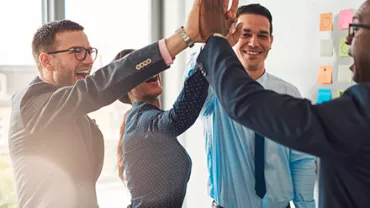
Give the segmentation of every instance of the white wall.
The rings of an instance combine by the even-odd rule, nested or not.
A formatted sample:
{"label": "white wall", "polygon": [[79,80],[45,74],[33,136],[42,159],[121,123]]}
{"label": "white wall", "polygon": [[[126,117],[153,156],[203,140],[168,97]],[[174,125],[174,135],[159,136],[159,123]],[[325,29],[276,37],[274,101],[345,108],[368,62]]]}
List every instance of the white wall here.
{"label": "white wall", "polygon": [[[345,9],[357,9],[365,1],[361,0],[355,0],[351,1],[345,0],[284,0],[280,1],[272,0],[251,0],[250,3],[259,3],[269,9],[273,16],[274,36],[274,40],[271,51],[266,63],[266,69],[271,73],[276,75],[297,86],[304,97],[312,99],[316,103],[316,92],[317,88],[331,88],[335,98],[337,94],[336,90],[345,89],[351,84],[343,84],[337,82],[337,69],[338,65],[349,65],[353,63],[352,59],[348,57],[338,57],[339,38],[347,36],[347,30],[339,31],[337,28],[339,11]],[[333,65],[333,85],[323,85],[317,84],[317,78],[320,65]],[[320,13],[333,12],[333,32],[319,32],[320,18]],[[334,53],[333,57],[325,58],[320,57],[320,39],[325,39],[327,38],[333,40]]]}

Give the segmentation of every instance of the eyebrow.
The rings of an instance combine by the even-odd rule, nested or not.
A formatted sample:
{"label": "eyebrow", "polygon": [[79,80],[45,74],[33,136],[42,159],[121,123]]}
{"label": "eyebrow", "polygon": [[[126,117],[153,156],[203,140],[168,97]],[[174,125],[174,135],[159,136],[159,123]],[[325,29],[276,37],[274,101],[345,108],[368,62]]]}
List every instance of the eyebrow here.
{"label": "eyebrow", "polygon": [[[270,35],[271,34],[267,31],[265,30],[261,30],[257,33],[262,34]],[[251,29],[245,28],[247,29],[243,29],[244,32],[252,32]]]}

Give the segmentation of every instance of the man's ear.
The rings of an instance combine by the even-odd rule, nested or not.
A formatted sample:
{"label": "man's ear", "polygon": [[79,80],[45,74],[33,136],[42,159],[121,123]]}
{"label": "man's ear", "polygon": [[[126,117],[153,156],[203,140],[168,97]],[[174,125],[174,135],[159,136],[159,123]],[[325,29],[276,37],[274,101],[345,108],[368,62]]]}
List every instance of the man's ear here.
{"label": "man's ear", "polygon": [[272,34],[270,40],[271,40],[270,45],[270,50],[272,48],[272,44],[274,39],[274,36]]}
{"label": "man's ear", "polygon": [[52,57],[49,55],[45,53],[41,53],[39,56],[39,60],[40,64],[43,68],[49,70],[47,71],[52,71],[54,70],[53,57]]}

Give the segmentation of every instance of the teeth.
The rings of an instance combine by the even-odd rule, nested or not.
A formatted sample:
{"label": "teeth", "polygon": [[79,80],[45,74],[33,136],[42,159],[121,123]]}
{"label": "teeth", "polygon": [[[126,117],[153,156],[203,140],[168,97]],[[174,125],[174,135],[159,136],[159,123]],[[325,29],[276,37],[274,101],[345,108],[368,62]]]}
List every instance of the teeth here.
{"label": "teeth", "polygon": [[76,72],[76,74],[87,75],[90,73],[90,70],[83,70]]}
{"label": "teeth", "polygon": [[246,53],[250,55],[258,55],[259,53],[260,52],[247,51]]}

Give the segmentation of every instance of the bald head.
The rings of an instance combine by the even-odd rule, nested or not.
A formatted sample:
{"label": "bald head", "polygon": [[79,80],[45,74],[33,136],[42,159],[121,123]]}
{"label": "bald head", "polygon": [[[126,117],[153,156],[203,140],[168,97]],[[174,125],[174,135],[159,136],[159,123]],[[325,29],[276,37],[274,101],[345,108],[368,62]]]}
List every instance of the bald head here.
{"label": "bald head", "polygon": [[352,31],[346,39],[349,40],[350,48],[349,54],[353,57],[354,61],[354,65],[350,67],[353,72],[353,80],[358,83],[370,83],[370,49],[369,51],[370,45],[370,0],[366,0],[360,7],[353,18],[353,23],[351,27]]}
{"label": "bald head", "polygon": [[356,19],[362,23],[363,24],[370,24],[370,0],[366,0],[360,7],[357,11],[354,17],[354,21]]}

